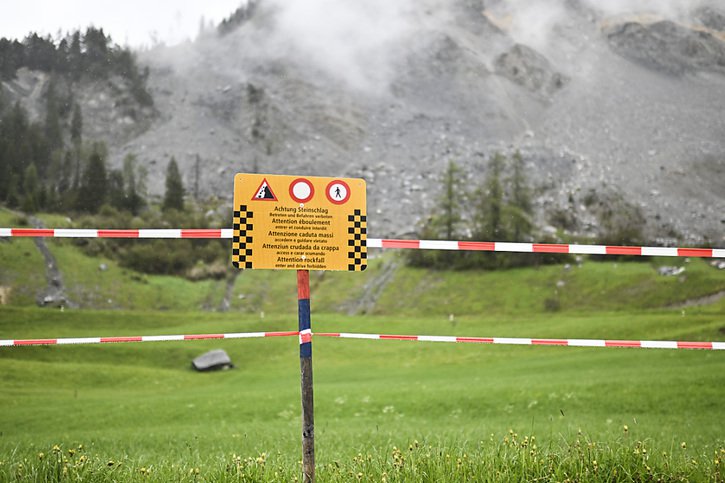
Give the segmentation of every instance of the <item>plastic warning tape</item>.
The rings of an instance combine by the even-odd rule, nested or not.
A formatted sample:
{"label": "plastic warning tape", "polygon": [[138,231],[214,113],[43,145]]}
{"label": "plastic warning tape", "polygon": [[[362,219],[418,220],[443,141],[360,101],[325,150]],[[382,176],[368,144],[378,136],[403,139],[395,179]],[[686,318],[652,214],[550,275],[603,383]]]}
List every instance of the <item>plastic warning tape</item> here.
{"label": "plastic warning tape", "polygon": [[33,339],[16,339],[0,340],[0,347],[7,346],[59,345],[90,344],[115,343],[144,342],[183,341],[214,339],[231,339],[298,336],[300,332],[294,331],[287,332],[259,332],[237,333],[205,334],[169,335],[143,336],[101,337],[75,338]]}
{"label": "plastic warning tape", "polygon": [[595,255],[665,256],[680,257],[725,258],[725,249],[660,247],[563,244],[529,243],[460,241],[426,240],[367,239],[368,248],[388,248],[434,250],[454,250],[527,253],[549,253]]}
{"label": "plastic warning tape", "polygon": [[613,347],[667,349],[692,349],[725,350],[725,342],[662,341],[609,340],[581,339],[543,339],[521,338],[505,338],[495,337],[491,338],[475,337],[434,336],[418,335],[398,335],[351,333],[314,333],[318,337],[325,337],[374,340],[395,340],[425,342],[468,343],[514,345],[562,346],[575,347]]}
{"label": "plastic warning tape", "polygon": [[206,239],[232,238],[232,229],[79,229],[25,228],[0,228],[0,237],[43,237],[66,238],[130,238],[153,239],[173,239],[177,238]]}
{"label": "plastic warning tape", "polygon": [[589,339],[544,339],[526,338],[431,336],[423,335],[403,335],[352,333],[314,333],[310,330],[301,331],[204,334],[137,336],[33,339],[12,339],[0,340],[0,347],[18,346],[91,344],[145,342],[184,341],[215,339],[231,339],[299,336],[301,344],[310,342],[313,336],[321,337],[376,340],[392,340],[428,342],[495,344],[504,345],[522,345],[588,347],[652,348],[657,349],[690,349],[725,350],[725,342],[667,341],[607,340]]}
{"label": "plastic warning tape", "polygon": [[[411,240],[367,238],[367,248],[441,250],[476,251],[529,253],[547,253],[597,255],[663,256],[679,257],[725,258],[725,249],[630,246],[532,243],[425,240]],[[44,237],[67,238],[127,238],[150,239],[232,239],[233,229],[137,229],[131,230],[17,228],[0,228],[0,237]]]}

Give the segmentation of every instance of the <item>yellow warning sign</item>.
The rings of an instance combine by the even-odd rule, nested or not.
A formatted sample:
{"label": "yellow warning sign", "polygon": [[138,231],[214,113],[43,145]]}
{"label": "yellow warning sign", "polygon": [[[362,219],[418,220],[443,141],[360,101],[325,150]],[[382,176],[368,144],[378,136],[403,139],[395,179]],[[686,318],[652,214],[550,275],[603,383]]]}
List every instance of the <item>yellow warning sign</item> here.
{"label": "yellow warning sign", "polygon": [[261,269],[332,270],[363,271],[367,266],[366,186],[364,179],[350,178],[338,178],[239,173],[234,176],[234,208],[232,254],[232,262],[236,268]]}

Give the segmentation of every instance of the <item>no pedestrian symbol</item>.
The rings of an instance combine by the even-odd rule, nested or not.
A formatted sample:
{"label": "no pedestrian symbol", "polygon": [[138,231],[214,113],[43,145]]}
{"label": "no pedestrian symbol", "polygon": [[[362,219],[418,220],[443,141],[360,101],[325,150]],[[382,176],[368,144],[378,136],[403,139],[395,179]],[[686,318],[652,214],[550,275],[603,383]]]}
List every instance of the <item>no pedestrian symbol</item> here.
{"label": "no pedestrian symbol", "polygon": [[236,174],[234,188],[234,208],[232,255],[233,264],[239,268],[265,269],[332,270],[363,271],[367,266],[367,251],[366,188],[364,179],[350,178],[300,177],[292,176],[251,174]]}

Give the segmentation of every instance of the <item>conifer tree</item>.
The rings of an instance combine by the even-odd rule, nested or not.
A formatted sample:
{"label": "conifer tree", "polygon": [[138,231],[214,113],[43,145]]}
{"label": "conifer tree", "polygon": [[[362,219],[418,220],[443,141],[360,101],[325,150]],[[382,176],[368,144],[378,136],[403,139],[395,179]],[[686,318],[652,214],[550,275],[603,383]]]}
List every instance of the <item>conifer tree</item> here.
{"label": "conifer tree", "polygon": [[[442,183],[442,190],[433,213],[425,222],[421,228],[419,234],[422,239],[435,239],[454,240],[461,237],[460,228],[463,218],[463,211],[465,200],[467,196],[460,167],[454,162],[450,161],[441,179]],[[456,268],[462,259],[459,253],[444,251],[435,251],[413,250],[408,257],[409,263],[415,266],[438,268]]]}
{"label": "conifer tree", "polygon": [[78,81],[81,77],[83,70],[83,56],[81,46],[81,35],[79,31],[75,31],[72,35],[68,53],[68,66],[71,76],[74,81]]}
{"label": "conifer tree", "polygon": [[23,193],[22,210],[28,213],[33,213],[38,210],[39,206],[38,207],[40,188],[38,178],[38,173],[35,164],[31,163],[24,172],[23,187]]}
{"label": "conifer tree", "polygon": [[532,219],[533,213],[533,209],[529,187],[526,179],[522,155],[517,151],[513,157],[513,174],[510,180],[510,200],[506,211],[509,219],[510,229],[510,233],[513,241],[522,242],[530,237],[533,224]]}
{"label": "conifer tree", "polygon": [[444,192],[440,199],[440,212],[438,223],[440,224],[441,234],[446,240],[453,240],[457,238],[458,231],[458,227],[462,220],[462,211],[464,195],[464,191],[460,169],[455,162],[450,161],[444,176]]}
{"label": "conifer tree", "polygon": [[135,155],[129,154],[124,158],[123,169],[123,180],[125,187],[125,208],[134,215],[138,214],[145,203],[144,199],[140,193],[139,183],[137,182],[135,160]]}
{"label": "conifer tree", "polygon": [[73,188],[77,190],[79,188],[81,180],[81,155],[82,137],[83,125],[82,112],[80,106],[76,103],[74,107],[71,120],[70,137],[74,150],[75,164],[73,176]]}
{"label": "conifer tree", "polygon": [[[473,238],[478,241],[502,241],[507,240],[508,235],[504,218],[506,207],[504,197],[504,190],[501,179],[502,173],[504,167],[505,157],[499,153],[495,153],[490,160],[487,174],[483,186],[477,190],[475,196],[475,211],[472,217],[473,225]],[[488,268],[499,268],[504,265],[505,254],[480,252],[470,256],[472,265]]]}
{"label": "conifer tree", "polygon": [[487,176],[483,187],[477,191],[476,213],[473,218],[474,224],[474,236],[477,240],[498,241],[506,240],[508,235],[504,221],[504,211],[505,207],[503,187],[501,181],[501,175],[503,170],[505,158],[499,153],[495,153],[490,161]]}
{"label": "conifer tree", "polygon": [[184,190],[183,183],[178,166],[174,157],[172,157],[167,168],[165,187],[166,188],[163,203],[163,210],[168,210],[172,209],[179,210],[184,210]]}
{"label": "conifer tree", "polygon": [[104,157],[100,151],[99,147],[95,147],[90,156],[86,169],[83,174],[80,190],[76,205],[78,210],[93,213],[97,212],[106,200],[108,183]]}
{"label": "conifer tree", "polygon": [[108,190],[108,194],[107,198],[111,206],[119,210],[125,209],[126,203],[124,180],[122,172],[118,170],[111,170],[108,175],[108,180],[107,184]]}

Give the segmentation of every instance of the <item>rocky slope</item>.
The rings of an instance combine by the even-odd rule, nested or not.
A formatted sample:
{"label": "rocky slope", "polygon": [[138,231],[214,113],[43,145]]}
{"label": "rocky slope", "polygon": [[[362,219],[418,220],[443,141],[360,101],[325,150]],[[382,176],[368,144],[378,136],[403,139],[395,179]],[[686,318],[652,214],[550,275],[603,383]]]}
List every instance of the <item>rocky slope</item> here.
{"label": "rocky slope", "polygon": [[546,225],[550,211],[563,208],[577,215],[581,232],[596,232],[596,220],[583,201],[590,192],[619,194],[644,210],[650,239],[676,236],[687,242],[725,244],[725,49],[725,9],[703,1],[684,17],[636,12],[614,16],[584,0],[567,0],[541,42],[518,34],[509,4],[502,0],[458,0],[441,4],[429,0],[407,16],[402,33],[381,32],[375,49],[364,43],[349,49],[331,42],[315,44],[298,37],[280,1],[260,1],[236,28],[225,27],[225,35],[208,35],[194,42],[140,53],[140,61],[152,68],[149,83],[155,101],[156,117],[145,116],[135,132],[120,130],[118,118],[98,121],[109,142],[113,164],[131,152],[149,166],[151,191],[162,193],[164,171],[171,155],[178,160],[188,186],[193,182],[195,160],[202,159],[201,185],[205,194],[231,200],[233,173],[247,171],[334,176],[362,176],[368,181],[369,234],[378,237],[409,233],[434,204],[441,171],[450,159],[463,165],[472,188],[484,177],[488,157],[494,152],[521,150],[536,190],[539,225]]}

